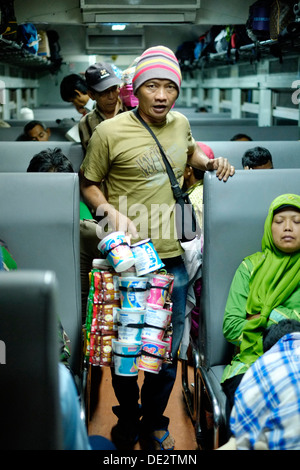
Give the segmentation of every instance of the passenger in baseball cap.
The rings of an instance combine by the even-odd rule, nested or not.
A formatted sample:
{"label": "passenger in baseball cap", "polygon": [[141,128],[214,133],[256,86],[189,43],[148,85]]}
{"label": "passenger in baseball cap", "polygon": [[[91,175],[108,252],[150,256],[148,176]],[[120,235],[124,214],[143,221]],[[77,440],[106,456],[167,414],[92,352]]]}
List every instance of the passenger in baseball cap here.
{"label": "passenger in baseball cap", "polygon": [[128,110],[123,104],[119,96],[119,87],[122,83],[120,78],[118,78],[111,64],[104,63],[95,63],[86,69],[85,76],[89,97],[96,102],[95,108],[81,119],[79,125],[79,134],[83,149],[86,151],[87,145],[96,126],[102,121],[113,117],[118,113]]}
{"label": "passenger in baseball cap", "polygon": [[101,93],[107,90],[112,87],[118,86],[121,84],[121,80],[117,77],[111,65],[107,63],[96,63],[92,65],[86,70],[85,75],[86,81],[89,89],[95,92]]}

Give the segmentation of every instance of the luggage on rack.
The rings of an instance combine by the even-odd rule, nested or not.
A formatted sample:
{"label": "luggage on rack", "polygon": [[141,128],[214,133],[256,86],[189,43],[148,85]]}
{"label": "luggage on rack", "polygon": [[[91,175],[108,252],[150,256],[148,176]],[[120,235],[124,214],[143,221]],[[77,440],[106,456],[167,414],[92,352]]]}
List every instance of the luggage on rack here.
{"label": "luggage on rack", "polygon": [[18,43],[25,49],[29,52],[36,55],[39,47],[39,39],[36,27],[33,23],[22,23],[18,25]]}
{"label": "luggage on rack", "polygon": [[214,41],[214,45],[217,53],[225,52],[229,52],[228,51],[230,47],[232,31],[232,27],[230,26],[226,26],[225,28],[221,30],[219,34],[216,37]]}
{"label": "luggage on rack", "polygon": [[39,42],[38,55],[42,57],[47,59],[50,58],[50,50],[49,43],[48,39],[47,32],[43,30],[39,30],[38,33],[40,41]]}
{"label": "luggage on rack", "polygon": [[252,4],[249,8],[249,15],[246,24],[247,31],[248,35],[253,42],[261,41],[266,40],[270,38],[270,14],[271,0],[258,0]]}
{"label": "luggage on rack", "polygon": [[294,0],[290,1],[281,1],[277,0],[272,3],[270,13],[270,39],[277,39],[284,29],[295,20],[295,15],[293,9]]}
{"label": "luggage on rack", "polygon": [[61,46],[60,48],[59,37],[57,31],[53,30],[48,30],[47,33],[50,51],[50,59],[53,64],[59,66],[62,62],[63,59],[60,54]]}
{"label": "luggage on rack", "polygon": [[195,41],[184,41],[177,49],[176,54],[175,54],[181,67],[190,66],[194,61],[194,59]]}
{"label": "luggage on rack", "polygon": [[210,53],[216,53],[215,40],[218,35],[224,28],[224,26],[220,25],[214,25],[206,32],[200,57],[204,57]]}

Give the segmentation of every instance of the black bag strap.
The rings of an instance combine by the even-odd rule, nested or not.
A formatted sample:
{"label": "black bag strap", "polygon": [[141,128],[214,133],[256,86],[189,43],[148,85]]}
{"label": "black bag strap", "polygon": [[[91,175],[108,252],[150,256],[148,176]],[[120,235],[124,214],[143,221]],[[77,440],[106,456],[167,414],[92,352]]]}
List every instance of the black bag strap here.
{"label": "black bag strap", "polygon": [[169,177],[171,185],[172,190],[176,201],[183,196],[184,196],[170,164],[169,160],[168,160],[162,147],[156,136],[152,130],[140,115],[137,108],[136,107],[133,111],[135,115],[143,125],[149,132],[157,144],[162,156],[164,162],[166,167],[167,173]]}

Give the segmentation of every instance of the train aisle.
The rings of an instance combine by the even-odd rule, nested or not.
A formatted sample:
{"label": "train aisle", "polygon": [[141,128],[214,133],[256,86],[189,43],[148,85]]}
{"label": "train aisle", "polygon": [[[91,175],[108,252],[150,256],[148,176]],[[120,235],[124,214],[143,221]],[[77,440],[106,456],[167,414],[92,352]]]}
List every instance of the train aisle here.
{"label": "train aisle", "polygon": [[[176,381],[166,410],[166,414],[170,419],[169,431],[175,440],[175,450],[197,450],[198,447],[192,422],[187,412],[183,398],[181,382],[181,363],[179,363]],[[101,435],[111,440],[110,434],[112,426],[117,423],[117,418],[112,411],[112,406],[118,405],[111,383],[111,377],[109,368],[103,367],[102,379],[100,386],[99,402],[97,407],[90,422],[88,431],[90,435],[95,434]],[[138,382],[141,384],[143,380],[142,372],[140,370]],[[140,446],[138,442],[135,447],[135,450],[140,450]]]}

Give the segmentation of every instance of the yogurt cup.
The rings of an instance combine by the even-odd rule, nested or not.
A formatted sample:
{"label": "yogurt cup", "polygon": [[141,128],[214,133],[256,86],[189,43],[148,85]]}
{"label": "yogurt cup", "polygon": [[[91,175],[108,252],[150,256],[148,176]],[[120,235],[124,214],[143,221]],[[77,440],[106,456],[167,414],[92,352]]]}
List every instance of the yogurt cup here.
{"label": "yogurt cup", "polygon": [[116,272],[121,272],[126,270],[130,268],[135,264],[135,260],[133,252],[129,246],[124,232],[113,232],[101,240],[97,247],[110,263]]}

